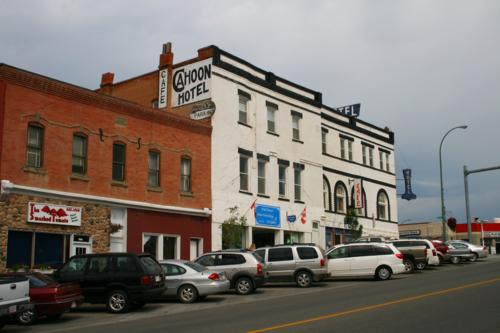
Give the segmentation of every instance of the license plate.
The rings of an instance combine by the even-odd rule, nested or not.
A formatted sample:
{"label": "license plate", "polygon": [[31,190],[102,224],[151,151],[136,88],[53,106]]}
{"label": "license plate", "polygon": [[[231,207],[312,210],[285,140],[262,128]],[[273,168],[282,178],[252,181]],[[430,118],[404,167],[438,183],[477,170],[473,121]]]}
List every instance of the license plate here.
{"label": "license plate", "polygon": [[16,313],[17,309],[17,306],[15,305],[11,305],[13,306],[9,306],[8,310],[9,314],[11,314]]}
{"label": "license plate", "polygon": [[159,276],[155,276],[155,280],[156,282],[160,282],[161,281],[161,277]]}
{"label": "license plate", "polygon": [[76,302],[74,300],[71,305],[71,308],[76,308],[77,306]]}

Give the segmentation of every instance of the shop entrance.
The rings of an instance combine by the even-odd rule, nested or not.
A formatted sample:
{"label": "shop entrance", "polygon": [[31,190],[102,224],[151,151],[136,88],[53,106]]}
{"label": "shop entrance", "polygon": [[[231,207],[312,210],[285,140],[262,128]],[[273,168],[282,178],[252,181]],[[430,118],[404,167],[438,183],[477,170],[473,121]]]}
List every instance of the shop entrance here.
{"label": "shop entrance", "polygon": [[275,232],[274,230],[264,229],[253,228],[252,233],[252,237],[254,245],[255,243],[256,248],[268,246],[274,246],[275,244]]}

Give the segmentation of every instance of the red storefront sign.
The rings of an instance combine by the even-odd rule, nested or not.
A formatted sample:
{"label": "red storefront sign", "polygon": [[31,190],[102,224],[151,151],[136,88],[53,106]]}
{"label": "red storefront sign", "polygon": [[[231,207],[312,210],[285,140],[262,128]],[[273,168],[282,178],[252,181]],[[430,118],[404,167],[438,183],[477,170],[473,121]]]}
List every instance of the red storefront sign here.
{"label": "red storefront sign", "polygon": [[80,207],[56,205],[43,203],[37,203],[29,202],[28,211],[27,222],[34,223],[53,224],[73,226],[80,226],[81,224],[82,208]]}

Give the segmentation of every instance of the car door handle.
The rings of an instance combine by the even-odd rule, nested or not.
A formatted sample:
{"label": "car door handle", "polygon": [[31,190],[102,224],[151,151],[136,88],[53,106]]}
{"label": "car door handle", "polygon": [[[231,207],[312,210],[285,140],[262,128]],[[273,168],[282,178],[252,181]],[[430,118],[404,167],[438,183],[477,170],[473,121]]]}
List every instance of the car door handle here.
{"label": "car door handle", "polygon": [[11,290],[13,290],[17,288],[16,284],[11,284],[10,287]]}

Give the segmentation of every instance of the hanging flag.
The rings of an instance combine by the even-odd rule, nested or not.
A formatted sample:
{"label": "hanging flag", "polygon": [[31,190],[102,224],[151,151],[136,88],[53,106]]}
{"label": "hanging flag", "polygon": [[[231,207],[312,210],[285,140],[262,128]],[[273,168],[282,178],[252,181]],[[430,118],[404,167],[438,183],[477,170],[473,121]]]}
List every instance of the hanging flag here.
{"label": "hanging flag", "polygon": [[304,224],[307,222],[306,210],[306,206],[305,206],[301,214],[301,223]]}
{"label": "hanging flag", "polygon": [[354,208],[358,209],[363,208],[363,200],[362,185],[362,181],[360,178],[356,178],[355,180],[354,178]]}
{"label": "hanging flag", "polygon": [[257,199],[255,199],[250,208],[251,209],[252,209],[254,213],[254,218],[256,215],[256,203]]}

